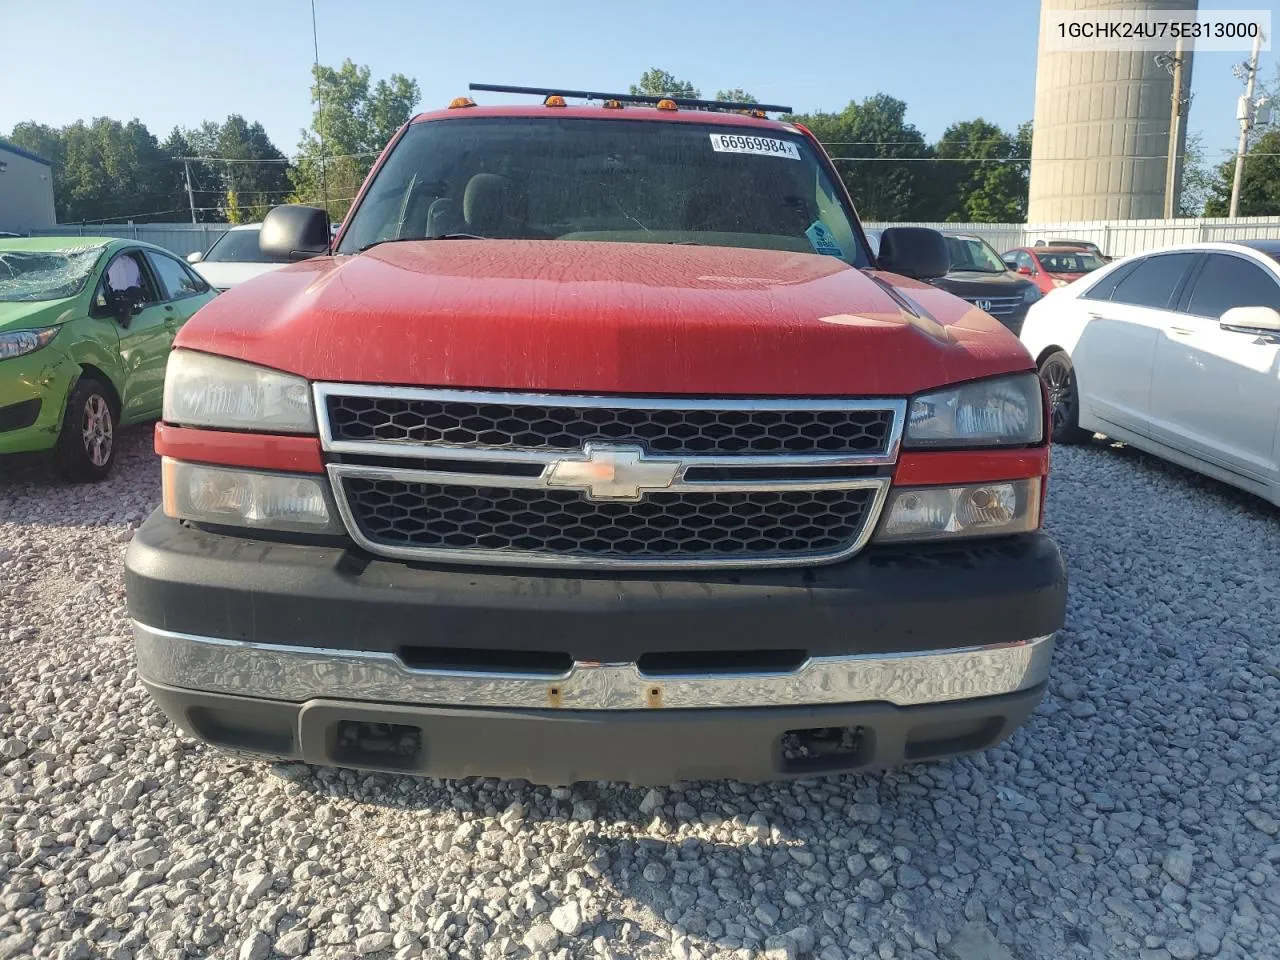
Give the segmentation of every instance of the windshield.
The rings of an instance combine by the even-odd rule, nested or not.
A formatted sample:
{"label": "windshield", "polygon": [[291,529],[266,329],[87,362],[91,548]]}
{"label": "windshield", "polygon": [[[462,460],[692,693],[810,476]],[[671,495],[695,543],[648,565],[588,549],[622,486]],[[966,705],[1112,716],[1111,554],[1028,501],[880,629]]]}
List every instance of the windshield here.
{"label": "windshield", "polygon": [[241,230],[231,230],[223,234],[213,245],[203,258],[203,262],[289,263],[293,262],[284,257],[263,255],[259,245],[260,228]]}
{"label": "windshield", "polygon": [[0,250],[0,301],[10,302],[54,300],[75,296],[83,287],[103,249],[101,245],[47,251],[27,250]]}
{"label": "windshield", "polygon": [[862,267],[870,263],[855,236],[851,213],[803,136],[777,130],[690,123],[572,118],[504,118],[428,121],[411,126],[378,173],[366,197],[351,216],[339,253],[353,253],[374,242],[463,234],[477,237],[705,244],[828,254]]}
{"label": "windshield", "polygon": [[1102,261],[1091,253],[1039,254],[1039,261],[1044,270],[1050,273],[1086,273],[1096,269],[1103,265]]}
{"label": "windshield", "polygon": [[946,237],[951,261],[951,270],[1002,273],[1007,271],[1008,267],[994,249],[981,240],[974,238]]}

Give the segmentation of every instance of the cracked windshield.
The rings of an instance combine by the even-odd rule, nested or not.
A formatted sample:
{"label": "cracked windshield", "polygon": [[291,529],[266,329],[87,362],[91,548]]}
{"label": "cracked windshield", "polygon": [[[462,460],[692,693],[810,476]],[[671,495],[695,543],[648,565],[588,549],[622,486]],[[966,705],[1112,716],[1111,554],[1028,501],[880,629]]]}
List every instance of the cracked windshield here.
{"label": "cracked windshield", "polygon": [[0,107],[0,960],[1280,960],[1280,77],[1271,7],[1195,0],[1022,0],[990,14],[939,0],[720,7],[659,0],[630,10],[478,0],[457,11],[406,0],[226,0],[216,5],[0,1],[6,88]]}

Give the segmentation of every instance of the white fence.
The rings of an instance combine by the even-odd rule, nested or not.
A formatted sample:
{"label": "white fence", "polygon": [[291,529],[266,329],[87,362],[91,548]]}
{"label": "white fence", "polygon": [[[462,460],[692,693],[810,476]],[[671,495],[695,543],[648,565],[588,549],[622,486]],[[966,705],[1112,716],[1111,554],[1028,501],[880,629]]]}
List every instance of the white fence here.
{"label": "white fence", "polygon": [[[1280,238],[1280,217],[1253,218],[1200,218],[1071,222],[1050,224],[972,223],[912,223],[866,222],[868,230],[910,225],[983,236],[999,253],[1014,247],[1034,244],[1036,240],[1068,239],[1093,241],[1108,255],[1118,257],[1181,243],[1268,238]],[[62,225],[34,231],[37,235],[106,236],[126,237],[154,243],[182,256],[197,250],[205,251],[231,224],[149,223],[141,224]]]}
{"label": "white fence", "polygon": [[153,243],[183,257],[192,252],[207,250],[232,225],[224,223],[152,223],[140,224],[127,223],[123,224],[89,224],[85,225],[67,224],[31,231],[35,236],[102,236],[127,238]]}
{"label": "white fence", "polygon": [[911,223],[866,222],[866,229],[882,229],[892,226],[923,226],[947,232],[965,233],[983,237],[1000,253],[1013,247],[1032,245],[1038,240],[1070,239],[1093,241],[1108,256],[1119,257],[1183,243],[1256,239],[1280,239],[1280,217],[1259,217],[1255,218],[1198,218],[1070,222],[1049,224],[971,223]]}

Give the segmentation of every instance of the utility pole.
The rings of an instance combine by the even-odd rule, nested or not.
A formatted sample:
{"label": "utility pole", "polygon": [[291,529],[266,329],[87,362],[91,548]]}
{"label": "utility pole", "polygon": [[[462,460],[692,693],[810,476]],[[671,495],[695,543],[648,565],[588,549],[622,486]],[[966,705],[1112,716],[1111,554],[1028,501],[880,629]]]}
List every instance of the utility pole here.
{"label": "utility pole", "polygon": [[1180,183],[1180,169],[1182,158],[1178,151],[1181,135],[1181,127],[1185,101],[1183,94],[1183,41],[1180,36],[1176,42],[1171,68],[1173,82],[1171,98],[1171,116],[1167,160],[1163,215],[1165,219],[1172,219],[1177,216],[1177,199]]}
{"label": "utility pole", "polygon": [[1248,137],[1252,124],[1254,107],[1253,100],[1260,47],[1262,38],[1260,31],[1253,41],[1251,57],[1247,65],[1246,93],[1239,103],[1237,112],[1241,127],[1228,215],[1233,218],[1239,216],[1239,204],[1246,151],[1248,147]]}
{"label": "utility pole", "polygon": [[196,213],[192,188],[189,161],[184,158],[184,170],[186,189],[188,195],[191,218],[193,224],[197,223]]}

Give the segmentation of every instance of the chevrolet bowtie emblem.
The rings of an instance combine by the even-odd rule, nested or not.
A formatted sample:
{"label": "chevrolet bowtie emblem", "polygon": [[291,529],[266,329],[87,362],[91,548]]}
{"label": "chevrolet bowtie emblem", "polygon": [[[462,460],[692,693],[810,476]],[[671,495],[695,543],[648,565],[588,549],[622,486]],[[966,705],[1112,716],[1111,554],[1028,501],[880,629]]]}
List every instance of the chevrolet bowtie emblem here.
{"label": "chevrolet bowtie emblem", "polygon": [[678,462],[646,460],[642,448],[634,446],[587,444],[584,450],[585,458],[557,460],[552,466],[546,481],[548,485],[584,489],[589,500],[640,500],[644,490],[665,489],[673,483],[680,468]]}

